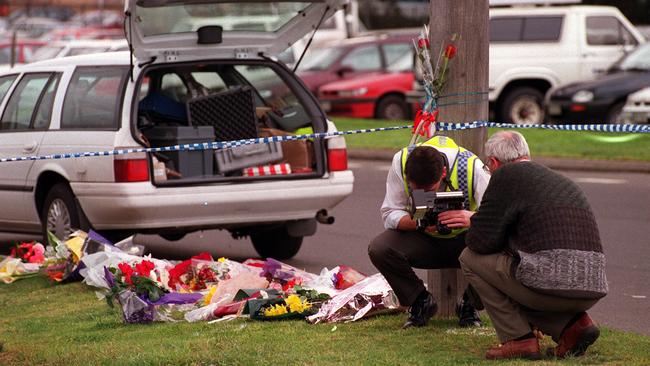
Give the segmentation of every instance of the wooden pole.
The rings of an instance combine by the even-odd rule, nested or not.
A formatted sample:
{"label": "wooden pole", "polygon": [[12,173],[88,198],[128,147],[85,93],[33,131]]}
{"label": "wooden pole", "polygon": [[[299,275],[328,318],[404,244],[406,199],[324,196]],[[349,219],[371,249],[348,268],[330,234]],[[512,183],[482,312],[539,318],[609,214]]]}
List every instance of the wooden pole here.
{"label": "wooden pole", "polygon": [[[461,37],[455,42],[457,53],[450,63],[444,94],[478,92],[488,92],[489,40],[489,0],[430,0],[430,41],[434,63],[437,58],[437,52],[456,34]],[[463,294],[466,284],[461,271],[454,269],[428,270],[428,286],[438,300],[439,308],[438,316],[448,317],[453,315],[456,303]],[[488,119],[488,105],[487,94],[443,98],[439,104],[458,102],[468,103],[441,107],[437,121],[452,122],[466,122]],[[445,133],[463,147],[482,157],[484,143],[487,137],[487,132],[485,128]]]}

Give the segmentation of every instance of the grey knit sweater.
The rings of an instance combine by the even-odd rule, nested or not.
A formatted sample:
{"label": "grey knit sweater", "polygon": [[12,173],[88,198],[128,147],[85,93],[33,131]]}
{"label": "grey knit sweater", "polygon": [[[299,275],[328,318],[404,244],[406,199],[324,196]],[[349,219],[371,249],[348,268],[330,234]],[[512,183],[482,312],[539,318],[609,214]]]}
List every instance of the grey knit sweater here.
{"label": "grey knit sweater", "polygon": [[494,172],[477,213],[472,216],[470,229],[466,238],[467,247],[478,253],[488,254],[506,251],[517,258],[515,276],[521,283],[536,291],[564,297],[593,299],[605,296],[608,290],[605,272],[605,259],[595,218],[584,195],[578,186],[570,180],[537,163],[531,162],[520,162],[505,165]]}

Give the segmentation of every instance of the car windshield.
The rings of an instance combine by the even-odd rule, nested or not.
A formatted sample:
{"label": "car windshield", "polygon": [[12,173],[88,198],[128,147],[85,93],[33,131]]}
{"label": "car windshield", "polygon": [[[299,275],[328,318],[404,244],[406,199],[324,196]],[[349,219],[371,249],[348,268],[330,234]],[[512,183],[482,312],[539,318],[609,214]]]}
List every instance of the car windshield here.
{"label": "car windshield", "polygon": [[413,71],[413,63],[414,55],[410,52],[395,60],[392,64],[388,65],[387,69],[391,72],[396,72]]}
{"label": "car windshield", "polygon": [[343,51],[343,48],[323,48],[319,49],[310,49],[306,54],[299,67],[300,70],[313,71],[326,70],[339,58]]}
{"label": "car windshield", "polygon": [[194,32],[201,27],[211,25],[217,25],[222,27],[224,31],[276,31],[310,5],[311,2],[288,1],[284,2],[235,2],[220,2],[213,4],[187,4],[160,6],[155,6],[156,2],[139,1],[137,9],[137,22],[139,23],[145,37],[149,36],[179,33]]}
{"label": "car windshield", "polygon": [[650,45],[645,45],[638,48],[626,56],[614,65],[610,68],[614,70],[631,71],[646,71],[650,70]]}
{"label": "car windshield", "polygon": [[40,61],[54,58],[60,53],[64,46],[45,45],[47,46],[40,47],[34,54],[31,60],[32,62],[36,61]]}

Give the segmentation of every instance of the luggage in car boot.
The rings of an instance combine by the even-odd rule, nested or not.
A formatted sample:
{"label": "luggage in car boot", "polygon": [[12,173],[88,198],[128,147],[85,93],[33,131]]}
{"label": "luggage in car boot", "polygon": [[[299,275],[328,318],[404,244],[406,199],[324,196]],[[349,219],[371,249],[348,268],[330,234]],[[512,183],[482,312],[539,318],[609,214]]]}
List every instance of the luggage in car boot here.
{"label": "luggage in car boot", "polygon": [[[292,141],[285,141],[281,142],[283,156],[285,161],[290,164],[292,172],[296,173],[308,171],[312,169],[314,161],[313,148],[313,142],[309,140],[296,140]],[[259,128],[259,137],[284,136],[294,135],[293,134],[278,129],[268,128]]]}

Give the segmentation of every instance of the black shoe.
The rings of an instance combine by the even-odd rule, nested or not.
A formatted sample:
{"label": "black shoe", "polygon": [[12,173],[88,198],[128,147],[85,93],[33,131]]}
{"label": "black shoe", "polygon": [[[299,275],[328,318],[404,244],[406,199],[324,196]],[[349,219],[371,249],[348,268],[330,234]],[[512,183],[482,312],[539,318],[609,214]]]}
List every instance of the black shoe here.
{"label": "black shoe", "polygon": [[426,325],[428,321],[437,311],[438,306],[434,298],[429,292],[425,291],[422,296],[421,294],[409,309],[409,316],[402,328],[421,327]]}
{"label": "black shoe", "polygon": [[456,307],[456,313],[459,319],[459,327],[478,327],[482,326],[482,322],[480,319],[478,312],[472,304],[468,301],[462,299]]}

